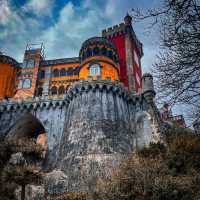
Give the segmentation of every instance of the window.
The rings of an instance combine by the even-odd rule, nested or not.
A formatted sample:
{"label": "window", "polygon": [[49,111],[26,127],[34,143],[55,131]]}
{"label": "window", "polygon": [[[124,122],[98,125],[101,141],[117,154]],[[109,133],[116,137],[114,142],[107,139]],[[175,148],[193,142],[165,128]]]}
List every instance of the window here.
{"label": "window", "polygon": [[32,59],[28,59],[30,60],[27,60],[26,68],[33,68],[35,64],[35,61]]}
{"label": "window", "polygon": [[99,48],[97,47],[96,46],[93,50],[93,55],[99,55]]}
{"label": "window", "polygon": [[43,88],[41,87],[39,87],[37,92],[37,96],[42,96],[43,90]]}
{"label": "window", "polygon": [[86,53],[84,51],[82,55],[82,59],[83,61],[86,57]]}
{"label": "window", "polygon": [[67,71],[67,75],[70,76],[72,76],[74,71],[73,68],[69,68]]}
{"label": "window", "polygon": [[89,76],[97,76],[101,75],[101,72],[100,65],[96,63],[95,63],[91,65],[89,71]]}
{"label": "window", "polygon": [[24,79],[23,84],[23,88],[26,89],[31,87],[31,80],[29,79]]}
{"label": "window", "polygon": [[35,60],[33,59],[27,59],[23,61],[22,68],[33,68],[35,64]]}
{"label": "window", "polygon": [[102,55],[106,56],[107,54],[107,49],[106,48],[102,48],[101,51]]}
{"label": "window", "polygon": [[58,69],[54,69],[53,72],[53,77],[59,77],[59,70]]}
{"label": "window", "polygon": [[18,89],[22,89],[23,85],[23,80],[20,80],[18,85]]}
{"label": "window", "polygon": [[108,51],[108,57],[111,59],[113,59],[113,52],[112,51]]}
{"label": "window", "polygon": [[57,87],[55,86],[54,85],[51,89],[51,95],[57,95]]}
{"label": "window", "polygon": [[67,84],[65,92],[67,93],[69,88],[69,84],[68,86]]}
{"label": "window", "polygon": [[45,78],[45,71],[43,70],[39,72],[39,79],[41,79]]}
{"label": "window", "polygon": [[92,52],[91,49],[87,49],[86,53],[86,57],[88,57],[92,56]]}
{"label": "window", "polygon": [[65,69],[61,69],[60,72],[60,76],[66,76],[66,72]]}
{"label": "window", "polygon": [[64,86],[60,86],[58,90],[58,94],[60,95],[65,93],[65,89]]}

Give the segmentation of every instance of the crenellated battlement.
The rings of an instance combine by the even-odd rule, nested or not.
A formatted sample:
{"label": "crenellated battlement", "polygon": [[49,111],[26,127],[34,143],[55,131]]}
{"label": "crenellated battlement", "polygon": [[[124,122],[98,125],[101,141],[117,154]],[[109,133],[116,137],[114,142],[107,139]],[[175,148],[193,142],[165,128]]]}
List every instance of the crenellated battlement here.
{"label": "crenellated battlement", "polygon": [[125,33],[125,24],[123,23],[118,24],[120,25],[116,25],[112,27],[107,28],[109,29],[104,29],[102,32],[102,37],[114,36],[112,35],[120,33]]}
{"label": "crenellated battlement", "polygon": [[21,110],[21,111],[25,111],[25,110],[29,111],[33,111],[38,109],[42,109],[46,108],[47,110],[51,108],[62,108],[62,107],[67,105],[68,104],[67,100],[61,99],[40,98],[33,98],[31,99],[27,99],[21,100],[23,99],[14,100],[10,99],[9,101],[4,100],[0,102],[0,112],[13,112]]}
{"label": "crenellated battlement", "polygon": [[134,93],[129,91],[122,83],[118,81],[104,80],[92,80],[84,81],[86,80],[81,80],[81,81],[74,83],[74,84],[71,88],[66,95],[66,99],[70,101],[79,94],[84,92],[95,91],[97,90],[101,92],[105,91],[107,93],[112,93],[119,96],[123,97],[126,101],[132,101],[135,105],[136,101],[142,101],[143,96],[141,95],[137,95]]}

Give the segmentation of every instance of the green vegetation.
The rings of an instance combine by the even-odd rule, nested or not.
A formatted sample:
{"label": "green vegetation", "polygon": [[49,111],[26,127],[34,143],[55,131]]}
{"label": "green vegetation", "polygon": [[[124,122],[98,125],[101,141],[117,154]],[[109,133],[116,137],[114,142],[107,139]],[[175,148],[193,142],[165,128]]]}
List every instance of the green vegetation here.
{"label": "green vegetation", "polygon": [[[66,193],[62,195],[48,197],[47,200],[84,200],[88,199],[103,200],[173,200],[200,200],[200,192],[199,188],[200,182],[200,136],[196,135],[185,129],[175,127],[166,133],[166,144],[150,144],[150,146],[137,151],[128,159],[122,162],[118,170],[113,171],[113,175],[111,178],[103,179],[99,179],[97,182],[97,187],[95,191],[87,193]],[[31,140],[29,141],[20,141],[0,143],[0,157],[1,167],[0,169],[1,183],[0,193],[4,200],[14,199],[14,191],[18,185],[23,189],[21,195],[21,199],[24,199],[25,186],[30,183],[34,183],[39,184],[41,180],[42,175],[39,169],[34,164],[36,160],[40,160],[42,149]],[[19,160],[18,158],[19,163],[10,163],[13,155],[20,151],[22,156]],[[35,159],[31,159],[33,155]]]}
{"label": "green vegetation", "polygon": [[200,136],[196,136],[184,129],[174,128],[167,133],[167,145],[159,144],[150,144],[150,146],[139,151],[121,165],[119,170],[115,172],[112,178],[108,180],[100,180],[95,199],[103,200],[104,199],[112,200],[116,199],[131,200],[188,200],[200,200],[200,192],[199,188],[200,182]]}

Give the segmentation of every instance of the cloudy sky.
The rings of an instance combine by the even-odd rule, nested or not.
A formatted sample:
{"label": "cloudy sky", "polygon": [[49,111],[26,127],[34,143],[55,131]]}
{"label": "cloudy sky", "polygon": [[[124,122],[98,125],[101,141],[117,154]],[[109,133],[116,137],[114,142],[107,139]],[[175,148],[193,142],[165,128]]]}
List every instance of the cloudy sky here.
{"label": "cloudy sky", "polygon": [[[131,14],[131,8],[138,8],[143,10],[156,7],[160,2],[160,0],[77,0],[0,0],[0,50],[6,54],[13,57],[18,61],[21,62],[23,58],[23,54],[27,43],[39,43],[43,42],[45,46],[45,51],[46,59],[69,57],[77,56],[82,42],[88,38],[94,36],[100,36],[102,29],[121,23],[127,11]],[[156,32],[152,33],[147,32],[148,22],[144,22],[142,23],[133,23],[135,31],[138,37],[144,45],[144,56],[142,61],[143,67],[143,71],[149,71],[152,63],[154,63],[155,55],[158,51],[158,35]]]}

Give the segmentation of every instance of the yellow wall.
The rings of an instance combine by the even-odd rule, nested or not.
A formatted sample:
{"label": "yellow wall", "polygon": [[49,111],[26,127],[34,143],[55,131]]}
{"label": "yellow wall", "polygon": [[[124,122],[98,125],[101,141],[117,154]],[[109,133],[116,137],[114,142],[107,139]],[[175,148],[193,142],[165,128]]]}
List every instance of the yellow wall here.
{"label": "yellow wall", "polygon": [[[89,67],[92,62],[98,62],[100,64],[101,68],[101,79],[104,80],[108,77],[112,80],[119,80],[118,67],[113,61],[107,58],[100,56],[94,56],[96,57],[92,57],[84,61],[84,64],[83,62],[82,67],[79,74],[79,79],[82,79],[87,80],[89,76]],[[94,76],[93,79],[95,80],[97,77]]]}
{"label": "yellow wall", "polygon": [[15,85],[16,69],[10,64],[6,64],[0,63],[0,98],[11,97],[15,96],[14,95],[15,89]]}
{"label": "yellow wall", "polygon": [[[66,91],[69,87],[70,89],[71,84],[75,81],[79,79],[79,76],[78,75],[75,75],[71,76],[64,76],[56,77],[52,77],[49,79],[51,82],[49,86],[50,91],[52,87],[56,86],[57,88],[57,90],[60,86],[64,86],[64,87]],[[75,68],[80,66],[80,63],[71,63],[67,64],[62,64],[51,66],[49,66],[51,69],[53,75],[53,70],[56,69],[60,70],[63,69]],[[44,83],[46,76],[44,79],[40,79],[39,85],[41,88]],[[42,69],[40,70],[42,70],[46,71],[44,70],[48,67],[42,67]]]}

